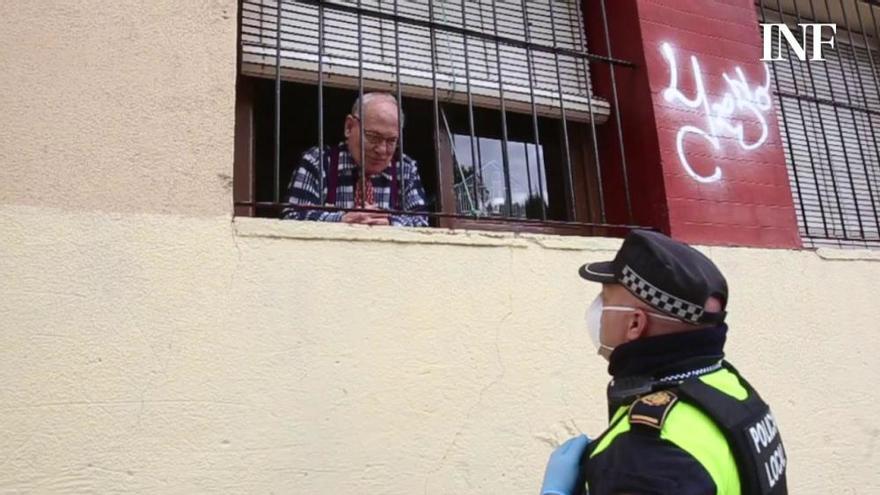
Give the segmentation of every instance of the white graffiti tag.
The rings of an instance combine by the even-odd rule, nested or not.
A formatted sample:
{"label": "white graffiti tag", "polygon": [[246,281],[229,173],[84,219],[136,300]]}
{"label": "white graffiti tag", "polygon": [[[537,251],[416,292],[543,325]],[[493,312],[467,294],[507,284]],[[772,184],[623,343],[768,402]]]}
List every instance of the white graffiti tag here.
{"label": "white graffiti tag", "polygon": [[[711,183],[722,179],[722,170],[716,166],[713,173],[707,176],[697,173],[689,161],[685,152],[685,139],[690,135],[695,135],[708,141],[716,151],[721,149],[721,136],[731,136],[735,138],[742,149],[748,151],[758,148],[767,140],[769,131],[765,114],[771,107],[769,69],[764,65],[765,79],[763,84],[752,89],[740,67],[734,67],[735,78],[723,73],[728,90],[719,101],[709,102],[700,65],[695,55],[690,57],[696,91],[695,98],[689,98],[680,91],[678,85],[678,69],[676,56],[670,43],[662,43],[661,50],[670,68],[670,83],[663,93],[665,100],[671,103],[678,102],[689,108],[701,109],[706,119],[706,128],[690,125],[685,125],[678,129],[676,141],[679,158],[684,169],[694,179],[702,183]],[[748,119],[745,117],[735,124],[732,120],[734,113],[744,113],[756,118],[761,131],[760,137],[752,142],[747,142],[742,121]]]}

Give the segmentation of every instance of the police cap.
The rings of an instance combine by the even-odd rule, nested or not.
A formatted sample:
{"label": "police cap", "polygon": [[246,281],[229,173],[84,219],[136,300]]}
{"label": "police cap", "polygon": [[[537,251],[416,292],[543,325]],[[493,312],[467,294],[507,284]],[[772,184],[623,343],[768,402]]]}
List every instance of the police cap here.
{"label": "police cap", "polygon": [[[714,263],[707,257],[687,244],[672,239],[661,233],[643,230],[633,230],[625,239],[614,260],[583,265],[579,271],[581,278],[602,283],[619,283],[635,296],[650,306],[666,314],[695,325],[723,322],[726,315],[725,309],[728,298],[728,290],[726,280]],[[712,297],[721,300],[721,310],[716,312],[706,311],[705,303]]]}

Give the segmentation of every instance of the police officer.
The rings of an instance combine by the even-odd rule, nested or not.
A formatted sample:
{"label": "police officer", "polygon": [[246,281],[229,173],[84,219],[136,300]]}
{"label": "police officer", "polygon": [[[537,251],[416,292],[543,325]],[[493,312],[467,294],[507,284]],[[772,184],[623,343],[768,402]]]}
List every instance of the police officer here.
{"label": "police officer", "polygon": [[602,284],[602,290],[587,311],[587,326],[598,353],[609,361],[608,371],[613,378],[607,389],[610,425],[602,435],[592,441],[582,434],[562,444],[549,458],[542,489],[542,495],[608,495],[631,494],[721,495],[786,494],[786,455],[775,420],[766,403],[740,374],[722,358],[728,328],[724,323],[728,293],[726,281],[712,261],[698,251],[659,233],[635,230],[627,236],[613,261],[585,265],[579,270],[582,278]]}

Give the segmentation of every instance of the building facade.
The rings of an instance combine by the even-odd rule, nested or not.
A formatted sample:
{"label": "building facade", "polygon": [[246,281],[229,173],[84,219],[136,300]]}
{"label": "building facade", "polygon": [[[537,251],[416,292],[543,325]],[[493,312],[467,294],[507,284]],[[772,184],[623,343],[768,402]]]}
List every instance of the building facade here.
{"label": "building facade", "polygon": [[[878,181],[878,5],[862,1],[535,1],[169,1],[147,2],[3,2],[0,151],[1,294],[0,490],[15,493],[291,493],[356,491],[370,493],[528,493],[538,490],[546,458],[555,443],[580,431],[596,435],[607,421],[603,394],[607,376],[584,331],[583,312],[595,293],[574,273],[581,263],[610,257],[628,227],[649,226],[698,245],[719,264],[731,283],[729,356],[772,404],[786,440],[792,493],[877,492],[877,429],[871,415],[880,341],[876,318]],[[401,92],[406,120],[401,148],[418,161],[431,209],[432,228],[412,230],[277,220],[277,210],[298,153],[309,146],[341,140],[342,120],[361,89]],[[760,23],[815,23],[836,23],[835,48],[824,47],[825,62],[803,62],[787,47],[765,66]]]}

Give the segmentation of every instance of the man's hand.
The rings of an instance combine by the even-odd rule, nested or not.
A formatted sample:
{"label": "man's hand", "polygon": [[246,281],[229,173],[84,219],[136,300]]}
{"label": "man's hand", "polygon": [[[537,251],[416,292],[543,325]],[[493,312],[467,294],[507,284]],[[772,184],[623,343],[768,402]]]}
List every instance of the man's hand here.
{"label": "man's hand", "polygon": [[357,211],[359,212],[347,212],[341,217],[340,221],[344,223],[357,224],[371,224],[372,221],[380,220],[383,216],[387,218],[387,215],[377,214],[376,213]]}
{"label": "man's hand", "polygon": [[352,223],[372,225],[390,225],[389,216],[387,213],[381,213],[377,205],[373,204],[368,204],[364,207],[366,211],[349,212],[344,214],[341,218],[341,222],[348,223]]}
{"label": "man's hand", "polygon": [[551,455],[548,461],[541,490],[541,495],[573,495],[578,487],[575,486],[579,475],[581,460],[586,448],[591,440],[585,435],[581,434],[568,440],[559,446]]}
{"label": "man's hand", "polygon": [[370,225],[386,225],[384,226],[390,225],[390,221],[387,215],[382,216],[374,216],[370,219],[364,222],[365,224]]}

